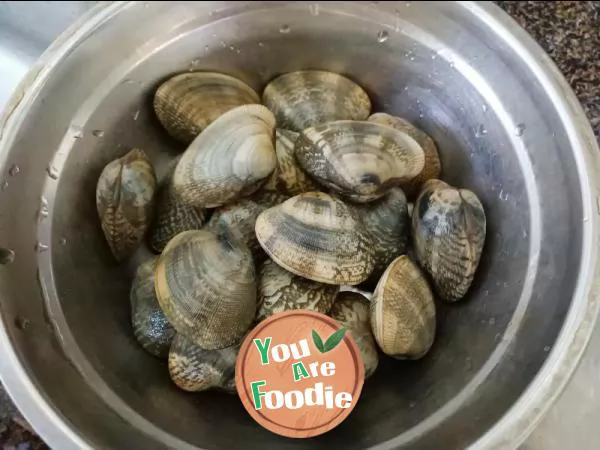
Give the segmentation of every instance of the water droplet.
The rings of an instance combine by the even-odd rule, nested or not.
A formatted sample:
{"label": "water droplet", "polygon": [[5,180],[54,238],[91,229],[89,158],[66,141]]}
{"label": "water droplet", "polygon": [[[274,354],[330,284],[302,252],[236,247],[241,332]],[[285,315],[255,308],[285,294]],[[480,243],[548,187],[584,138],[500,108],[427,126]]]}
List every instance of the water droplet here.
{"label": "water droplet", "polygon": [[416,406],[416,402],[412,402],[409,404],[409,408],[414,408]]}
{"label": "water droplet", "polygon": [[239,49],[237,49],[236,52],[237,54],[241,54],[241,50]]}
{"label": "water droplet", "polygon": [[435,60],[437,57],[437,55],[433,54],[431,57],[432,60]]}
{"label": "water droplet", "polygon": [[225,41],[221,40],[220,43],[220,44],[223,48],[227,47],[227,43]]}
{"label": "water droplet", "polygon": [[452,61],[450,61],[449,65],[452,69],[453,68],[455,67],[455,63]]}
{"label": "water droplet", "polygon": [[477,137],[482,137],[486,135],[487,134],[487,130],[483,124],[480,124],[477,129],[475,135]]}
{"label": "water droplet", "polygon": [[209,17],[212,17],[215,13],[215,11],[210,11],[209,13]]}
{"label": "water droplet", "polygon": [[484,113],[488,111],[488,107],[487,104],[482,104],[482,110]]}
{"label": "water droplet", "polygon": [[505,201],[507,200],[509,196],[508,192],[503,191],[503,189],[501,189],[499,193],[499,199]]}
{"label": "water droplet", "polygon": [[8,181],[5,180],[5,182],[4,180],[0,188],[3,191],[7,188],[9,184]]}
{"label": "water droplet", "polygon": [[544,352],[546,352],[550,351],[551,347],[549,346],[545,346],[544,348]]}
{"label": "water droplet", "polygon": [[411,2],[407,1],[406,3],[405,1],[405,7],[410,7],[411,6]]}
{"label": "water droplet", "polygon": [[262,42],[258,42],[258,46],[260,47],[264,47],[264,43]]}
{"label": "water droplet", "polygon": [[14,261],[15,255],[14,251],[13,251],[9,249],[0,247],[0,265],[4,265],[12,263]]}
{"label": "water droplet", "polygon": [[83,136],[83,130],[80,126],[76,125],[72,125],[70,128],[71,130],[73,139],[77,140],[82,138]]}
{"label": "water droplet", "polygon": [[488,324],[493,325],[495,324],[495,318],[490,318],[488,322]]}
{"label": "water droplet", "polygon": [[424,118],[424,114],[422,113],[420,113],[419,116],[420,118]]}
{"label": "water droplet", "polygon": [[46,169],[47,172],[49,177],[52,179],[57,180],[59,175],[58,169],[51,164],[49,164]]}
{"label": "water droplet", "polygon": [[285,24],[279,29],[280,33],[285,34],[286,34],[290,33],[291,29],[290,29],[289,25]]}
{"label": "water droplet", "polygon": [[380,30],[377,35],[377,40],[379,43],[383,43],[388,40],[389,36],[389,33],[385,30]]}
{"label": "water droplet", "polygon": [[583,222],[587,222],[589,221],[589,217],[588,216],[584,216],[583,218]]}
{"label": "water droplet", "polygon": [[229,47],[231,51],[235,51],[236,48],[234,48],[236,47],[232,45]]}
{"label": "water droplet", "polygon": [[308,6],[310,14],[314,16],[318,16],[319,15],[319,11],[320,5],[317,3],[313,4],[309,4]]}
{"label": "water droplet", "polygon": [[104,131],[102,130],[94,130],[92,133],[93,136],[96,137],[100,138],[104,136]]}
{"label": "water droplet", "polygon": [[16,317],[14,320],[15,327],[20,330],[23,331],[30,325],[30,320],[29,320],[25,318]]}
{"label": "water droplet", "polygon": [[34,250],[35,248],[35,251],[40,253],[43,252],[47,251],[49,247],[47,246],[49,245],[43,244],[44,243],[38,241],[35,245]]}
{"label": "water droplet", "polygon": [[20,173],[20,167],[17,165],[15,164],[11,166],[8,173],[12,178]]}
{"label": "water droplet", "polygon": [[133,115],[133,120],[136,121],[138,120],[140,112],[140,110],[137,110]]}
{"label": "water droplet", "polygon": [[408,86],[405,86],[403,89],[403,91],[407,91],[408,90]]}
{"label": "water droplet", "polygon": [[409,59],[411,60],[409,61],[414,61],[415,59],[414,55],[413,57],[412,55]]}
{"label": "water droplet", "polygon": [[519,123],[515,128],[515,135],[519,137],[522,136],[526,128],[526,125],[522,123]]}
{"label": "water droplet", "polygon": [[67,239],[63,237],[61,238],[60,239],[60,244],[62,245],[66,245],[67,243]]}

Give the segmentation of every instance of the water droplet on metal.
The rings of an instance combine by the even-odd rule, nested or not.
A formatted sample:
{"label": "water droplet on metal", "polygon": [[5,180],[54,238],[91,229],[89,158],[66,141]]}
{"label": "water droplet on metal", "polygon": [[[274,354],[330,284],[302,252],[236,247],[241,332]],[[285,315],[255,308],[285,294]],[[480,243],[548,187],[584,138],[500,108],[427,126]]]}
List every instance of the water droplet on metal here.
{"label": "water droplet on metal", "polygon": [[44,252],[48,250],[48,245],[44,244],[43,243],[38,241],[35,245],[35,247],[34,248],[36,252]]}
{"label": "water droplet on metal", "polygon": [[258,46],[260,47],[264,47],[264,43],[262,42],[258,42]]}
{"label": "water droplet on metal", "polygon": [[422,113],[420,113],[419,116],[420,118],[424,118],[424,114]]}
{"label": "water droplet on metal", "polygon": [[70,129],[72,134],[73,139],[76,140],[81,139],[83,136],[83,128],[78,125],[71,125]]}
{"label": "water droplet on metal", "polygon": [[3,181],[1,186],[0,189],[3,191],[7,188],[9,184],[7,180]]}
{"label": "water droplet on metal", "polygon": [[435,60],[437,57],[437,55],[433,54],[431,57],[432,60]]}
{"label": "water droplet on metal", "polygon": [[30,320],[25,318],[16,317],[14,320],[15,327],[20,330],[23,331],[30,325]]}
{"label": "water droplet on metal", "polygon": [[412,55],[409,59],[411,60],[409,61],[414,61],[415,59],[414,55],[413,57]]}
{"label": "water droplet on metal", "polygon": [[44,196],[40,196],[40,206],[38,212],[38,217],[40,221],[44,219],[49,215],[48,205],[48,201]]}
{"label": "water droplet on metal", "polygon": [[280,33],[285,34],[286,34],[290,33],[291,29],[290,29],[289,25],[285,24],[279,29]]}
{"label": "water droplet on metal", "polygon": [[138,120],[140,112],[140,110],[137,110],[133,115],[133,120],[136,121]]}
{"label": "water droplet on metal", "polygon": [[235,51],[236,48],[234,48],[236,47],[232,45],[229,47],[231,51]]}
{"label": "water droplet on metal", "polygon": [[589,221],[589,217],[588,216],[584,216],[583,218],[583,222],[587,222]]}
{"label": "water droplet on metal", "polygon": [[380,30],[377,35],[377,40],[379,43],[383,43],[387,41],[389,37],[389,33],[385,30]]}
{"label": "water droplet on metal", "polygon": [[67,243],[67,239],[63,237],[64,238],[60,238],[60,244],[62,245],[66,245]]}
{"label": "water droplet on metal", "polygon": [[15,254],[13,250],[1,247],[0,248],[0,265],[5,265],[9,264],[13,262],[15,257]]}
{"label": "water droplet on metal", "polygon": [[313,4],[309,4],[308,6],[310,14],[314,16],[318,16],[319,15],[319,11],[320,5],[317,3]]}
{"label": "water droplet on metal", "polygon": [[416,402],[411,402],[409,405],[410,408],[414,408],[416,406]]}
{"label": "water droplet on metal", "polygon": [[220,43],[220,44],[223,48],[227,47],[227,43],[225,41],[221,40]]}
{"label": "water droplet on metal", "polygon": [[487,112],[488,108],[487,104],[482,104],[482,110],[484,113]]}
{"label": "water droplet on metal", "polygon": [[15,164],[11,166],[8,173],[12,178],[20,173],[20,167],[17,165]]}
{"label": "water droplet on metal", "polygon": [[92,133],[93,136],[100,138],[104,136],[104,131],[102,130],[94,130]]}
{"label": "water droplet on metal", "polygon": [[450,61],[449,65],[452,69],[453,68],[455,67],[455,63],[452,61]]}
{"label": "water droplet on metal", "polygon": [[546,352],[550,351],[551,347],[549,346],[545,346],[544,348],[544,352]]}
{"label": "water droplet on metal", "polygon": [[237,49],[236,52],[237,54],[241,54],[241,50],[239,49]]}
{"label": "water droplet on metal", "polygon": [[522,123],[519,123],[515,128],[515,135],[520,137],[521,136],[522,136],[526,128],[526,125]]}
{"label": "water droplet on metal", "polygon": [[58,169],[56,168],[51,164],[49,164],[46,169],[47,172],[49,177],[52,179],[57,180],[59,175]]}
{"label": "water droplet on metal", "polygon": [[482,137],[486,135],[487,134],[487,130],[483,124],[480,124],[477,129],[476,133],[475,134],[476,137]]}

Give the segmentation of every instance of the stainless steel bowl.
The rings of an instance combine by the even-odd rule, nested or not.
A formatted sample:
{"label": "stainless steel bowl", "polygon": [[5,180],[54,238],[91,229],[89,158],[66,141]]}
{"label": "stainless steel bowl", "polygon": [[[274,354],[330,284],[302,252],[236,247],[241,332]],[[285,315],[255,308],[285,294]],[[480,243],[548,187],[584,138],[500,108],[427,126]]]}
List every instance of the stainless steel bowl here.
{"label": "stainless steel bowl", "polygon": [[[598,308],[598,148],[579,105],[556,68],[524,31],[494,5],[465,2],[413,3],[378,2],[316,3],[277,2],[115,3],[97,7],[81,19],[46,52],[14,96],[1,131],[0,266],[0,374],[11,395],[34,426],[54,448],[344,448],[387,447],[432,448],[496,448],[518,445],[569,380],[590,334]],[[181,150],[161,129],[151,111],[152,92],[164,78],[177,71],[210,69],[231,73],[259,89],[276,74],[302,68],[320,68],[348,74],[369,91],[376,109],[408,117],[435,138],[442,154],[445,180],[477,191],[486,208],[489,222],[487,246],[469,299],[453,306],[440,305],[437,341],[430,355],[418,363],[383,360],[377,373],[367,383],[357,408],[341,426],[317,439],[286,440],[261,428],[250,419],[237,398],[214,394],[191,395],[179,391],[171,383],[164,363],[149,356],[136,344],[129,323],[128,291],[130,273],[115,265],[102,236],[95,211],[94,190],[102,166],[134,145],[147,149],[162,176],[165,163]]]}

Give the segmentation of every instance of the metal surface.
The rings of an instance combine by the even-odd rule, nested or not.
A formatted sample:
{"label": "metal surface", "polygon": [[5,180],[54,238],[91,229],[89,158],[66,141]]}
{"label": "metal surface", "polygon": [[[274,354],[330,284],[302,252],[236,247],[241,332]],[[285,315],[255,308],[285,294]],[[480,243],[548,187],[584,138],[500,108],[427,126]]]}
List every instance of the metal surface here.
{"label": "metal surface", "polygon": [[[37,63],[10,105],[1,138],[0,244],[14,251],[14,260],[1,268],[0,375],[20,408],[51,446],[58,448],[100,447],[158,448],[166,446],[220,448],[363,447],[456,448],[492,448],[512,446],[522,441],[566,383],[588,340],[597,312],[597,159],[596,142],[570,89],[542,51],[495,6],[469,3],[405,4],[308,4],[207,2],[195,4],[113,4],[86,17],[66,33]],[[169,381],[165,365],[144,353],[133,339],[128,320],[128,274],[114,265],[101,235],[93,203],[96,178],[105,163],[135,145],[147,149],[159,169],[180,149],[163,134],[151,113],[150,98],[158,82],[170,73],[191,69],[218,69],[238,76],[258,88],[277,73],[309,66],[347,73],[368,89],[377,109],[404,115],[429,132],[439,144],[447,181],[476,190],[488,211],[489,227],[484,258],[468,302],[441,308],[437,341],[430,356],[416,364],[385,360],[366,386],[357,409],[339,428],[317,439],[289,442],[255,426],[236,399],[214,394],[194,396],[177,391]],[[27,328],[15,326],[27,319]]]}

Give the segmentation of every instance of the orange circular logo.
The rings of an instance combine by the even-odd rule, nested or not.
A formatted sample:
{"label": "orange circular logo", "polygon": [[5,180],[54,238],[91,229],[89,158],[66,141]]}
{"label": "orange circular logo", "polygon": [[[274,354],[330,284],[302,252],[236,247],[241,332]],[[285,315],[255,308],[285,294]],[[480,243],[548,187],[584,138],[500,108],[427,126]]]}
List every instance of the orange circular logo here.
{"label": "orange circular logo", "polygon": [[306,310],[295,310],[275,314],[257,325],[244,339],[236,364],[236,383],[238,393],[247,411],[260,425],[275,433],[292,438],[308,438],[322,434],[334,428],[348,416],[357,403],[364,381],[364,366],[358,349],[347,330],[334,320],[326,315]]}

